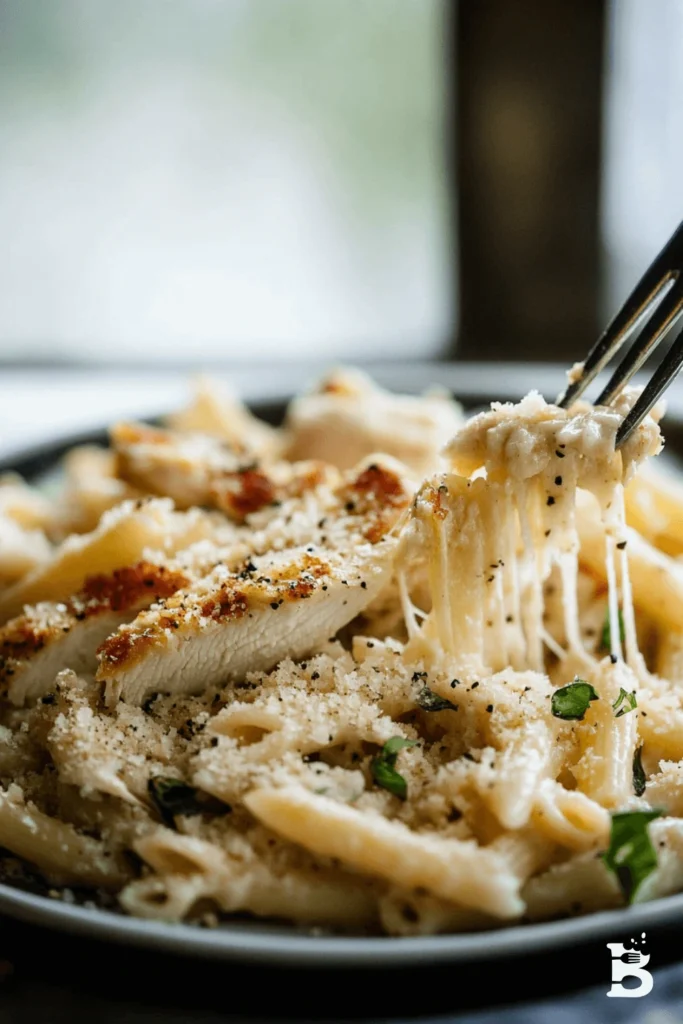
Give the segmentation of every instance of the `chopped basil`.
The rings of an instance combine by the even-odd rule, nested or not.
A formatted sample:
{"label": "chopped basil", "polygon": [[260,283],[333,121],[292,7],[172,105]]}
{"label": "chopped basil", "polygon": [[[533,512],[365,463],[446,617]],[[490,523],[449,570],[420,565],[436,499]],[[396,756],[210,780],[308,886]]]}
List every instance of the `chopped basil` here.
{"label": "chopped basil", "polygon": [[229,813],[231,809],[230,805],[221,802],[205,795],[195,788],[175,778],[158,776],[151,778],[148,782],[148,792],[164,823],[169,827],[174,827],[174,820],[177,815],[191,816],[203,813]]}
{"label": "chopped basil", "polygon": [[585,713],[589,706],[590,702],[599,699],[598,695],[592,685],[583,680],[576,678],[573,682],[555,691],[552,696],[551,703],[552,714],[556,717],[566,720],[583,720]]}
{"label": "chopped basil", "polygon": [[635,692],[626,691],[624,688],[620,688],[619,694],[615,701],[611,704],[615,712],[615,717],[619,718],[633,710],[637,707],[637,701]]}
{"label": "chopped basil", "polygon": [[641,884],[657,866],[657,857],[649,835],[647,827],[650,822],[662,814],[661,810],[656,809],[649,811],[622,812],[612,814],[610,844],[608,850],[601,855],[606,865],[616,876],[623,894],[628,903],[632,903]]}
{"label": "chopped basil", "polygon": [[442,697],[425,685],[421,690],[417,698],[417,704],[423,710],[429,712],[434,712],[446,710],[458,710],[458,706],[449,700]]}
{"label": "chopped basil", "polygon": [[[607,607],[601,635],[601,648],[606,651],[610,651],[612,646],[611,641],[611,633],[610,614],[609,607]],[[625,629],[622,611],[620,608],[618,611],[618,618],[620,639],[622,644],[625,642]]]}
{"label": "chopped basil", "polygon": [[416,746],[418,741],[408,740],[398,736],[394,736],[385,743],[381,751],[371,762],[371,772],[374,780],[380,787],[384,788],[401,799],[405,800],[407,796],[407,782],[395,769],[398,752],[402,749]]}
{"label": "chopped basil", "polygon": [[633,761],[633,787],[636,796],[641,797],[645,791],[646,785],[646,778],[641,759],[642,751],[642,745],[635,750]]}

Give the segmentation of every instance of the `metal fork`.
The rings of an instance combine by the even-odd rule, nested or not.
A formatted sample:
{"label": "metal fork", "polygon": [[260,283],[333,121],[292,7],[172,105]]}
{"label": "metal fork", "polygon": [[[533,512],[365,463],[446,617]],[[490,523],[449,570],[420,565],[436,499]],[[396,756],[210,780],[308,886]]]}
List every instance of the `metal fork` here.
{"label": "metal fork", "polygon": [[[595,405],[608,405],[644,363],[650,354],[683,314],[683,221],[650,266],[622,307],[590,351],[583,365],[581,373],[558,398],[557,405],[567,408],[575,401],[633,333],[641,327],[639,335],[597,399]],[[617,431],[616,446],[622,445],[642,421],[674,379],[683,365],[683,329],[676,334],[667,354]]]}

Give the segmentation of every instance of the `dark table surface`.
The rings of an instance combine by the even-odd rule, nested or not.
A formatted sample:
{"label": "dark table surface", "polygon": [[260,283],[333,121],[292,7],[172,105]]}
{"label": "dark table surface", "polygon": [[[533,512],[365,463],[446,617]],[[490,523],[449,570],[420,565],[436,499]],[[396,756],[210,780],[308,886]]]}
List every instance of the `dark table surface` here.
{"label": "dark table surface", "polygon": [[[278,969],[217,961],[207,962],[74,938],[0,917],[0,1024],[197,1024],[243,1021],[255,1024],[290,1021],[393,1021],[453,1022],[459,1024],[593,1024],[681,1024],[683,1020],[683,962],[683,931],[671,928],[647,932],[654,982],[653,991],[643,999],[613,999],[605,995],[610,986],[610,954],[603,942],[588,943],[560,952],[493,962],[411,970],[324,970]],[[613,938],[628,944],[628,934]]]}

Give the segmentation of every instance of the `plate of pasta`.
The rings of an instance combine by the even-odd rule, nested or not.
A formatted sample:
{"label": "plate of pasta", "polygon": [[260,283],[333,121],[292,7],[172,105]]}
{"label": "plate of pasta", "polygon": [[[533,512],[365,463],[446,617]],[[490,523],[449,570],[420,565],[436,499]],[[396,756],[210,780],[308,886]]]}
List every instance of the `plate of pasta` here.
{"label": "plate of pasta", "polygon": [[[333,369],[278,409],[245,405],[218,381],[198,380],[190,404],[154,423],[125,420],[83,443],[46,446],[39,459],[12,458],[0,477],[0,912],[66,930],[202,955],[304,963],[412,963],[491,957],[539,949],[677,917],[683,909],[683,484],[661,458],[663,407],[656,407],[619,452],[615,433],[638,393],[629,389],[609,408],[578,402],[565,412],[535,392],[498,402],[479,385],[480,412],[470,414],[442,387],[417,395],[386,390],[358,370]],[[447,373],[457,395],[459,368]]]}

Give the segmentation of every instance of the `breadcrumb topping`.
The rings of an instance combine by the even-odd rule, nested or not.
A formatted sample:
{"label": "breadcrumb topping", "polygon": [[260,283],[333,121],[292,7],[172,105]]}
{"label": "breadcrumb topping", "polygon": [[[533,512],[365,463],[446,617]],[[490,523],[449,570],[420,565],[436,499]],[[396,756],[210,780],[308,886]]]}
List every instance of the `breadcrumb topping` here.
{"label": "breadcrumb topping", "polygon": [[[290,406],[282,429],[262,424],[220,387],[202,381],[191,406],[162,426],[116,423],[109,450],[71,452],[64,493],[45,503],[19,480],[0,482],[0,517],[10,521],[14,562],[0,547],[0,755],[0,851],[0,873],[68,901],[92,900],[145,918],[218,924],[227,914],[244,913],[338,931],[403,935],[493,927],[498,922],[573,915],[683,888],[683,582],[676,556],[683,554],[682,497],[649,473],[630,483],[641,462],[661,449],[657,409],[618,453],[613,439],[635,396],[629,390],[611,408],[556,409],[535,393],[467,420],[446,393],[396,397],[354,371],[336,371]],[[619,848],[614,825],[631,830]],[[636,863],[628,850],[654,850]]]}

